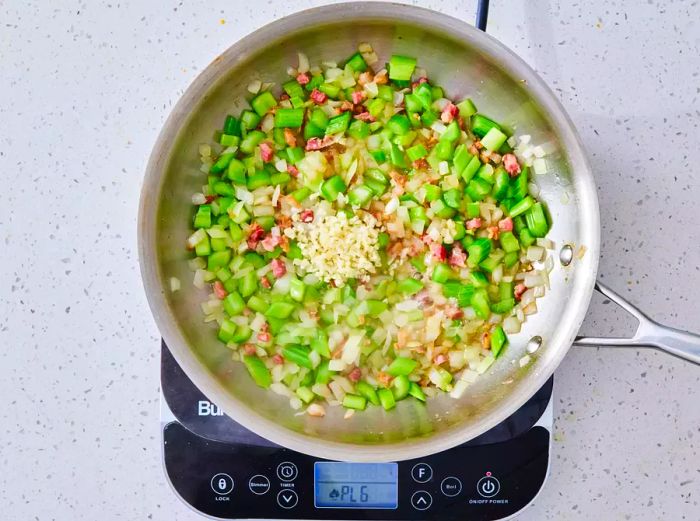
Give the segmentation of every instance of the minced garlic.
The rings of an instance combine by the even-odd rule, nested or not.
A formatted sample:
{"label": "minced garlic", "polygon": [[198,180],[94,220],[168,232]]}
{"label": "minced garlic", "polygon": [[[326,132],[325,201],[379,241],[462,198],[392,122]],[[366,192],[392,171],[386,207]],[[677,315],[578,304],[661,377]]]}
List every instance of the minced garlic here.
{"label": "minced garlic", "polygon": [[360,212],[349,219],[343,212],[336,215],[318,215],[312,222],[306,223],[301,221],[298,214],[293,216],[293,226],[285,230],[285,235],[296,241],[303,254],[303,258],[293,260],[294,264],[308,273],[314,274],[326,282],[334,282],[336,286],[342,286],[347,279],[375,273],[381,262],[378,249],[378,241],[381,225],[370,213]]}

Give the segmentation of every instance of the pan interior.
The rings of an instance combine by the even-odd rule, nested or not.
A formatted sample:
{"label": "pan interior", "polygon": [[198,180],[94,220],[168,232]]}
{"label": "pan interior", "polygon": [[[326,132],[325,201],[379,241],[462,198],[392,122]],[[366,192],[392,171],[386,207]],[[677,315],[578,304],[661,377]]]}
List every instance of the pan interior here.
{"label": "pan interior", "polygon": [[[271,440],[303,452],[336,459],[365,460],[395,460],[427,454],[472,438],[504,419],[542,385],[560,362],[576,334],[589,300],[597,264],[598,238],[598,210],[592,176],[572,126],[549,90],[525,64],[491,38],[454,19],[417,8],[372,2],[365,4],[341,4],[304,12],[267,26],[238,43],[214,61],[185,94],[168,121],[153,153],[142,196],[141,235],[141,259],[148,296],[157,322],[173,354],[198,387],[234,419]],[[214,326],[204,324],[199,305],[206,295],[193,287],[185,246],[193,213],[191,197],[207,181],[199,169],[198,144],[210,142],[227,113],[237,114],[245,105],[247,85],[253,78],[278,85],[287,80],[286,68],[297,63],[297,51],[303,51],[314,64],[325,60],[340,61],[354,52],[360,42],[371,42],[383,63],[394,53],[415,56],[433,82],[444,87],[449,98],[471,97],[479,109],[517,134],[531,134],[533,143],[549,143],[554,151],[547,157],[548,173],[534,177],[554,222],[549,236],[559,248],[567,243],[586,246],[589,252],[566,268],[559,265],[557,251],[552,252],[555,262],[550,291],[538,301],[539,313],[528,318],[520,334],[510,335],[510,344],[494,365],[458,401],[442,395],[424,406],[411,399],[400,402],[392,412],[373,407],[344,421],[342,408],[330,408],[324,419],[295,414],[285,398],[256,387],[241,364],[232,362],[229,350],[217,340]],[[529,338],[539,334],[545,342],[527,366],[519,367]],[[171,276],[182,280],[182,289],[174,294],[167,290]]]}

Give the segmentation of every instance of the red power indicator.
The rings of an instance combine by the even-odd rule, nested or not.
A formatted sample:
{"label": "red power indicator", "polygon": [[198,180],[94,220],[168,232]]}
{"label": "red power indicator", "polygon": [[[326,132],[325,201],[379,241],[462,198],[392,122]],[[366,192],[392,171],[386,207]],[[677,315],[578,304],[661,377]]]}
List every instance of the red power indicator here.
{"label": "red power indicator", "polygon": [[488,471],[484,474],[488,477],[489,477],[493,474],[489,471]]}

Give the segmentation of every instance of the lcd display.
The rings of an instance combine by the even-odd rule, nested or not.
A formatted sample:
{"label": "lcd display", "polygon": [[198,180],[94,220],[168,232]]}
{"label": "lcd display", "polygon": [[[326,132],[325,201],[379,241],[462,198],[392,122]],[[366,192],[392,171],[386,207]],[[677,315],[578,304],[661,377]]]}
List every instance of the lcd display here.
{"label": "lcd display", "polygon": [[398,494],[398,463],[358,463],[336,462],[316,462],[314,476],[314,493],[315,507],[320,508],[396,509]]}

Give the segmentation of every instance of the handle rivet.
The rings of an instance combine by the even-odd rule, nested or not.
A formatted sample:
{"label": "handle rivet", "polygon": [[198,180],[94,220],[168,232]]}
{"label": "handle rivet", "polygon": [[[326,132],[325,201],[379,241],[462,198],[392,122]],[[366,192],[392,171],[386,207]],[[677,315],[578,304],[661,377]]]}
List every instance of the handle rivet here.
{"label": "handle rivet", "polygon": [[559,257],[560,263],[564,266],[568,266],[572,262],[573,258],[573,248],[570,244],[566,244],[561,248]]}
{"label": "handle rivet", "polygon": [[535,352],[541,347],[543,340],[541,336],[533,336],[528,342],[526,346],[527,353],[531,353],[531,354]]}

